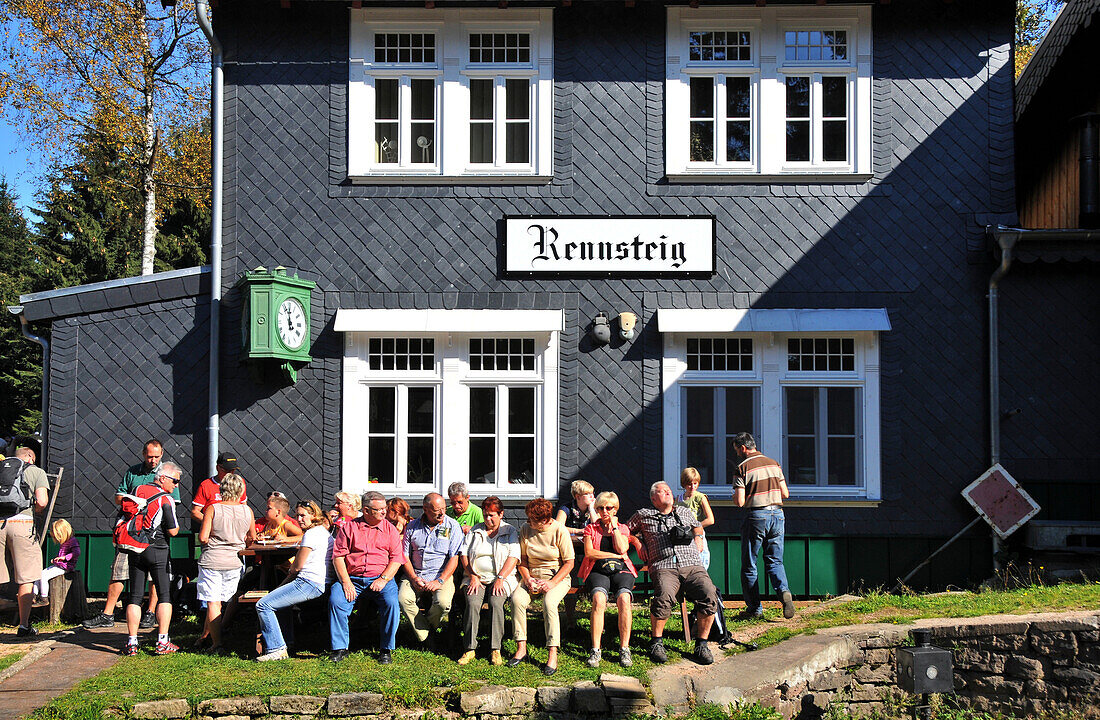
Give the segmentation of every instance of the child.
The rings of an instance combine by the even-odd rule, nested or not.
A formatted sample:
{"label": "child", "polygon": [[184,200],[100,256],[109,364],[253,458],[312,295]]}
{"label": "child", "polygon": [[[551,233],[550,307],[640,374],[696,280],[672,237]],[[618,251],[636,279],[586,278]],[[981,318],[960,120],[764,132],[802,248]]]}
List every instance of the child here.
{"label": "child", "polygon": [[44,569],[40,580],[35,583],[35,593],[41,599],[47,599],[49,590],[49,583],[52,578],[63,575],[76,569],[76,562],[81,554],[81,549],[77,540],[73,535],[73,530],[71,525],[67,520],[59,519],[52,524],[50,534],[54,541],[60,545],[58,555],[52,561],[51,566]]}
{"label": "child", "polygon": [[288,516],[290,504],[285,495],[277,491],[269,496],[267,503],[267,510],[264,517],[256,522],[256,534],[258,538],[270,540],[283,540],[301,537],[303,532],[296,522]]}
{"label": "child", "polygon": [[[687,467],[682,471],[680,483],[684,491],[675,497],[675,501],[691,510],[704,529],[714,524],[715,520],[708,498],[698,490],[701,480],[700,474],[695,467]],[[709,569],[710,556],[709,549],[700,551],[700,553],[704,568]],[[705,533],[703,536],[705,544]]]}

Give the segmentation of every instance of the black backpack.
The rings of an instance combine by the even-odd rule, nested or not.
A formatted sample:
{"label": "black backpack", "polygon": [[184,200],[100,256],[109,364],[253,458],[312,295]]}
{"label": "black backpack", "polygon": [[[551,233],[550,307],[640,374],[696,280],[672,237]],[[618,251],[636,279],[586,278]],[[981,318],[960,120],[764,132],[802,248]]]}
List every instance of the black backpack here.
{"label": "black backpack", "polygon": [[11,517],[31,507],[31,493],[24,476],[27,465],[22,459],[15,457],[9,457],[0,462],[0,517]]}

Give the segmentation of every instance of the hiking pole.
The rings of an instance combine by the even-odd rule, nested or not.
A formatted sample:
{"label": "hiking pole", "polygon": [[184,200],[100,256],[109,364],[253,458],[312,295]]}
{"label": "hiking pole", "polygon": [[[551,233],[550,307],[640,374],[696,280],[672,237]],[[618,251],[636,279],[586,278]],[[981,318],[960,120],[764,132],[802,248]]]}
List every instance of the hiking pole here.
{"label": "hiking pole", "polygon": [[40,548],[44,546],[49,534],[49,527],[59,490],[64,467],[62,466],[58,471],[47,513],[42,530],[40,540]]}

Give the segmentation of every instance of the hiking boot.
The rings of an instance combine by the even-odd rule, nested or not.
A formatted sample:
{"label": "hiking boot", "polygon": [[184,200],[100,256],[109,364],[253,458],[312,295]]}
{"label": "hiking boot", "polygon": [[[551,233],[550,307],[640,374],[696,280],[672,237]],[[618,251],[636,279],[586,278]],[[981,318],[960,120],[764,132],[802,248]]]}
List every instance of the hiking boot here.
{"label": "hiking boot", "polygon": [[795,615],[796,609],[792,598],[792,594],[788,591],[783,591],[780,597],[783,608],[783,617],[790,620]]}
{"label": "hiking boot", "polygon": [[649,653],[651,660],[655,663],[662,664],[668,661],[668,655],[661,639],[655,639],[650,646]]}
{"label": "hiking boot", "polygon": [[87,629],[109,628],[114,626],[115,620],[113,616],[102,612],[83,622],[82,626]]}
{"label": "hiking boot", "polygon": [[631,649],[628,647],[621,647],[619,662],[622,667],[628,668],[633,666]]}
{"label": "hiking boot", "polygon": [[156,655],[166,655],[175,653],[179,650],[178,646],[168,641],[162,642],[158,641],[154,653]]}
{"label": "hiking boot", "polygon": [[602,653],[600,648],[593,648],[587,660],[587,665],[592,668],[598,667],[601,661]]}
{"label": "hiking boot", "polygon": [[138,644],[133,644],[127,643],[121,651],[122,656],[136,656],[138,653]]}
{"label": "hiking boot", "polygon": [[695,653],[694,653],[696,662],[702,665],[708,665],[713,663],[714,659],[708,642],[704,640],[697,640],[695,647]]}
{"label": "hiking boot", "polygon": [[142,613],[139,625],[139,629],[151,629],[157,625],[157,621],[153,612],[147,610]]}
{"label": "hiking boot", "polygon": [[762,606],[759,605],[752,609],[746,607],[738,614],[737,619],[744,620],[756,620],[763,619],[764,615]]}
{"label": "hiking boot", "polygon": [[17,630],[17,637],[37,637],[40,633],[32,626],[19,626]]}

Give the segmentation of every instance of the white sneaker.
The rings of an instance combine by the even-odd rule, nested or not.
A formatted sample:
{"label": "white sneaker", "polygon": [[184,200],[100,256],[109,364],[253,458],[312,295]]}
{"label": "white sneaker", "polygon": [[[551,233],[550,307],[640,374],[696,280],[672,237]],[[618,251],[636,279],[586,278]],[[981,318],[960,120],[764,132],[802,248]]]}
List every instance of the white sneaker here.
{"label": "white sneaker", "polygon": [[601,649],[593,648],[587,660],[587,666],[594,668],[598,667],[601,661],[602,654]]}
{"label": "white sneaker", "polygon": [[289,656],[286,647],[283,647],[259,656],[256,659],[261,662],[287,659]]}

